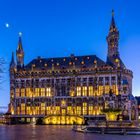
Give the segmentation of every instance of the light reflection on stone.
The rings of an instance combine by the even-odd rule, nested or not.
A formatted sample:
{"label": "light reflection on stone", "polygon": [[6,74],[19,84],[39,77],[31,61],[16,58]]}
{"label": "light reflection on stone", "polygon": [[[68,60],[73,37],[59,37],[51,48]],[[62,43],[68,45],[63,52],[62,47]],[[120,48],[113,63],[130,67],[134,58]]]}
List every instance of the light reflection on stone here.
{"label": "light reflection on stone", "polygon": [[117,140],[121,139],[130,140],[138,140],[140,139],[139,136],[131,136],[111,135],[93,134],[87,134],[75,132],[72,131],[72,126],[62,125],[64,126],[56,125],[42,125],[38,126],[34,125],[0,125],[0,140]]}

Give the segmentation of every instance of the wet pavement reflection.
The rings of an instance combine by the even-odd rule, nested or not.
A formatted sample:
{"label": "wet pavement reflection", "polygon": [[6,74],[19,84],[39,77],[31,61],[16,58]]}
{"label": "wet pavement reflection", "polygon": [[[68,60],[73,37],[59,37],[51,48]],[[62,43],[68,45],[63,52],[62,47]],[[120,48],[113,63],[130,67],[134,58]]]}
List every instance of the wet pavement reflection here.
{"label": "wet pavement reflection", "polygon": [[51,125],[14,125],[0,125],[0,140],[124,140],[140,140],[140,136],[136,135],[135,136],[131,136],[111,135],[93,134],[87,134],[75,132],[72,131],[72,126],[68,126],[64,125],[65,126]]}

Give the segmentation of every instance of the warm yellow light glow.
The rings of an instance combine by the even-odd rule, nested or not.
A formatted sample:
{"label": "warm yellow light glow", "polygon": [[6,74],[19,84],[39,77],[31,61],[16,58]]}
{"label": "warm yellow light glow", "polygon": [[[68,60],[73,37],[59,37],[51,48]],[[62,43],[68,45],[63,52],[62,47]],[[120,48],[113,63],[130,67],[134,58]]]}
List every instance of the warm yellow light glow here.
{"label": "warm yellow light glow", "polygon": [[39,97],[40,95],[40,88],[35,88],[35,93],[34,97]]}
{"label": "warm yellow light glow", "polygon": [[83,104],[83,115],[87,115],[87,103],[85,101]]}
{"label": "warm yellow light glow", "polygon": [[78,125],[83,124],[84,120],[82,117],[74,116],[50,116],[48,117],[43,119],[43,123],[46,124],[80,124]]}
{"label": "warm yellow light glow", "polygon": [[41,103],[41,114],[45,114],[45,103]]}
{"label": "warm yellow light glow", "polygon": [[64,100],[61,101],[61,106],[64,107],[66,107],[66,101]]}
{"label": "warm yellow light glow", "polygon": [[26,97],[32,97],[32,92],[30,88],[26,88]]}
{"label": "warm yellow light glow", "polygon": [[89,115],[93,115],[93,106],[92,105],[88,107],[88,113]]}
{"label": "warm yellow light glow", "polygon": [[81,63],[83,66],[84,62],[84,61],[82,61]]}
{"label": "warm yellow light glow", "polygon": [[89,96],[93,96],[93,86],[89,86]]}
{"label": "warm yellow light glow", "polygon": [[75,95],[74,90],[71,90],[70,92],[70,96],[74,97],[73,96]]}
{"label": "warm yellow light glow", "polygon": [[23,88],[21,88],[21,97],[25,97],[25,89]]}
{"label": "warm yellow light glow", "polygon": [[16,88],[16,97],[20,97],[20,89],[18,88]]}
{"label": "warm yellow light glow", "polygon": [[46,96],[51,97],[52,96],[51,93],[51,87],[47,87],[46,90]]}
{"label": "warm yellow light glow", "polygon": [[97,95],[100,96],[104,93],[103,92],[104,87],[102,86],[98,86],[98,90]]}
{"label": "warm yellow light glow", "polygon": [[25,115],[25,103],[21,103],[21,114],[24,115]]}
{"label": "warm yellow light glow", "polygon": [[111,86],[107,85],[103,88],[105,88],[105,93],[109,93],[110,89],[110,87]]}
{"label": "warm yellow light glow", "polygon": [[83,86],[82,88],[83,92],[83,96],[87,96],[87,86]]}
{"label": "warm yellow light glow", "polygon": [[41,88],[41,96],[44,97],[45,97],[45,88]]}
{"label": "warm yellow light glow", "polygon": [[115,61],[117,64],[119,61],[119,59],[116,58]]}
{"label": "warm yellow light glow", "polygon": [[77,93],[77,96],[81,96],[81,87],[77,87],[76,89]]}

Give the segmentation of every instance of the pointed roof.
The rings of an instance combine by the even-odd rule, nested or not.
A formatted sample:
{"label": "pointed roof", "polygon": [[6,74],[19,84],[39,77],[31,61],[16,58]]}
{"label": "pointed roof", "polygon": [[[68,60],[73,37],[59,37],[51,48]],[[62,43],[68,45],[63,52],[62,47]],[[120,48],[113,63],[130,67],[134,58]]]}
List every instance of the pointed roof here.
{"label": "pointed roof", "polygon": [[19,39],[17,51],[23,51],[22,42],[22,34],[23,33],[19,32]]}
{"label": "pointed roof", "polygon": [[14,52],[12,52],[12,56],[10,66],[11,68],[15,68],[16,66],[16,64],[14,58]]}
{"label": "pointed roof", "polygon": [[43,58],[39,57],[36,59],[34,59],[29,63],[25,66],[26,71],[27,70],[31,70],[34,65],[35,67],[33,68],[37,70],[41,70],[43,69],[48,70],[52,69],[53,66],[56,70],[69,69],[73,68],[73,65],[76,69],[87,68],[94,68],[95,66],[99,68],[99,67],[103,67],[108,65],[102,60],[95,55],[87,55],[85,56],[76,56],[64,57],[48,58]]}
{"label": "pointed roof", "polygon": [[114,14],[114,10],[112,10],[112,17],[110,27],[109,31],[112,32],[118,31],[117,30],[117,28],[115,23]]}

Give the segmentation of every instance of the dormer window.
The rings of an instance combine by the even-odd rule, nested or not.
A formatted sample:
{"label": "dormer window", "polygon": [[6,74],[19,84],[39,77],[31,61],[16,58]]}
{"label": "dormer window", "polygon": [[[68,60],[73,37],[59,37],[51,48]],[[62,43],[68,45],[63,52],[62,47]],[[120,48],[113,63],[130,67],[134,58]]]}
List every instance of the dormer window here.
{"label": "dormer window", "polygon": [[86,63],[83,61],[80,63],[83,65]]}

